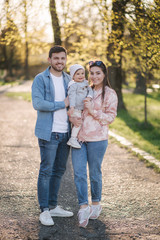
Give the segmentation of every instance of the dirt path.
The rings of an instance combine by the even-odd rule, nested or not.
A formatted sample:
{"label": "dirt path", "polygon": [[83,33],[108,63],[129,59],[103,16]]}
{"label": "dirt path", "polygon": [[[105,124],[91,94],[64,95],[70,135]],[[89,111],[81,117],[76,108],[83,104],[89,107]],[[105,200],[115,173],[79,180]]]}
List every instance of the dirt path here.
{"label": "dirt path", "polygon": [[64,207],[70,209],[74,212],[74,217],[69,219],[61,218],[54,218],[55,225],[51,227],[46,227],[41,225],[38,220],[39,212],[37,201],[36,185],[39,166],[39,151],[36,138],[34,135],[34,128],[36,116],[36,112],[32,109],[32,104],[21,100],[10,99],[1,94],[0,97],[0,131],[1,135],[0,142],[0,234],[0,240],[53,240],[79,240],[87,239],[100,240],[104,239],[111,240],[127,240],[131,239],[154,240],[160,240],[160,175],[155,173],[152,169],[146,168],[144,164],[134,157],[124,149],[120,147],[113,142],[110,142],[103,164],[103,195],[102,200],[103,210],[102,214],[98,220],[91,220],[86,229],[79,229],[77,221],[77,216],[78,206],[73,178],[73,174],[71,162],[69,158],[67,170],[62,182],[59,198],[59,204]]}

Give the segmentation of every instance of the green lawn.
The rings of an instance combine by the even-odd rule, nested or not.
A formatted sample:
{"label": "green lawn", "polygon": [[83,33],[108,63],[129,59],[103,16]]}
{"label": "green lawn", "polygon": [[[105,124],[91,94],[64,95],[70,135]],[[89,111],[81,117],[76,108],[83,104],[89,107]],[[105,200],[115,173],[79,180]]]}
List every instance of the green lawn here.
{"label": "green lawn", "polygon": [[9,97],[21,99],[25,100],[30,102],[31,100],[31,93],[27,92],[8,92],[5,94]]}
{"label": "green lawn", "polygon": [[144,96],[139,94],[128,93],[124,93],[123,96],[127,111],[122,110],[118,112],[117,118],[115,120],[110,126],[110,129],[114,132],[124,137],[134,144],[137,147],[149,153],[157,159],[160,160],[160,93],[154,93],[148,94],[147,103],[147,110],[148,124],[147,128],[144,124]]}

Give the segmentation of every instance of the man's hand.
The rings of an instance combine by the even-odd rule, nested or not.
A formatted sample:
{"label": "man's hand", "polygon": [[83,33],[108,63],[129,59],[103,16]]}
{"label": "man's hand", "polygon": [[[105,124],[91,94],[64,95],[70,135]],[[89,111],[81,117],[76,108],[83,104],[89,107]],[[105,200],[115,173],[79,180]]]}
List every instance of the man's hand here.
{"label": "man's hand", "polygon": [[67,108],[69,105],[69,97],[68,96],[64,99],[65,107]]}

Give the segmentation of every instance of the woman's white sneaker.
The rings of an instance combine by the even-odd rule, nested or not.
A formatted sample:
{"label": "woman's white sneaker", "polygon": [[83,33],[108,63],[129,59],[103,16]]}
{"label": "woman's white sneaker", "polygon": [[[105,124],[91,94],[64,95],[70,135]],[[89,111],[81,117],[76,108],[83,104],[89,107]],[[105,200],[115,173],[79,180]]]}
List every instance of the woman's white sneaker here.
{"label": "woman's white sneaker", "polygon": [[79,226],[85,228],[88,224],[89,219],[92,213],[91,207],[89,206],[85,207],[87,208],[81,208],[78,213]]}
{"label": "woman's white sneaker", "polygon": [[101,205],[91,205],[92,215],[91,213],[90,219],[97,219],[99,216],[102,210],[102,209]]}
{"label": "woman's white sneaker", "polygon": [[54,225],[54,222],[50,214],[49,210],[45,210],[47,211],[42,212],[40,215],[39,219],[42,224],[47,226],[51,226]]}

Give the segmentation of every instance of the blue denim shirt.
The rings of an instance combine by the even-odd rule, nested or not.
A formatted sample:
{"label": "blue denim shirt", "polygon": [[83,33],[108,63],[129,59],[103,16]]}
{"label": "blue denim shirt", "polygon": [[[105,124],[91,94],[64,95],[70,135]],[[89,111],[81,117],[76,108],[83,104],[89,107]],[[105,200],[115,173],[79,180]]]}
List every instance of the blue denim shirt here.
{"label": "blue denim shirt", "polygon": [[[38,74],[35,78],[32,85],[32,103],[35,110],[37,110],[37,119],[35,129],[35,134],[38,138],[43,139],[47,141],[50,141],[52,130],[52,126],[54,114],[53,115],[54,111],[65,108],[65,104],[64,101],[55,101],[55,92],[54,85],[50,76],[50,70],[49,72],[50,67],[48,67],[45,71]],[[70,76],[64,72],[62,72],[63,76],[64,87],[66,96],[67,96],[67,92],[68,84],[70,80]],[[70,133],[70,124],[68,127]]]}

